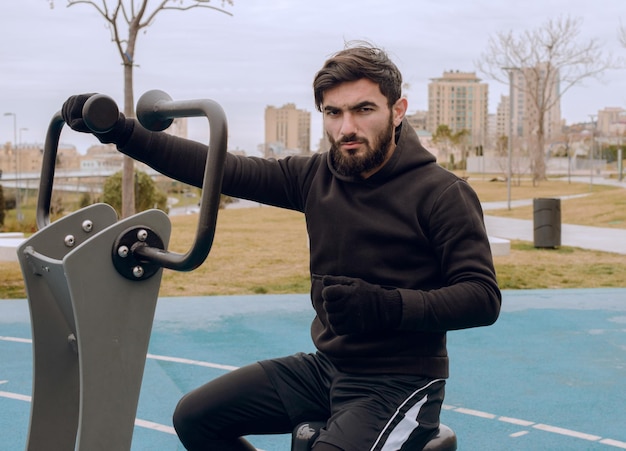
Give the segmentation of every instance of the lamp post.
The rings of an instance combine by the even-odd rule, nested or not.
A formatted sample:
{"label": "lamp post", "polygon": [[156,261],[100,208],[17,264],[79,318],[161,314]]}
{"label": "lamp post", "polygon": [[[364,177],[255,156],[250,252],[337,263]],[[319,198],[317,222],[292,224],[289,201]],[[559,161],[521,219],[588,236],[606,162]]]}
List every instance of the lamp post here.
{"label": "lamp post", "polygon": [[[30,129],[26,128],[23,127],[19,129],[19,139],[18,143],[22,150],[20,157],[19,159],[18,157],[18,172],[21,177],[21,155],[24,155],[24,151],[22,133],[23,131],[27,131]],[[26,177],[25,184],[25,188],[24,195],[22,200],[24,205],[27,205],[28,201],[28,197],[29,183],[28,177]]]}
{"label": "lamp post", "polygon": [[507,71],[509,76],[509,121],[508,125],[509,133],[507,145],[508,145],[507,152],[507,206],[508,210],[511,210],[511,189],[512,167],[513,136],[514,130],[514,71],[519,70],[517,67],[504,67],[503,70]]}
{"label": "lamp post", "polygon": [[623,182],[623,156],[622,139],[622,135],[618,135],[618,178],[619,182]]}
{"label": "lamp post", "polygon": [[16,216],[18,223],[22,221],[22,216],[20,207],[19,190],[19,179],[18,158],[17,135],[17,123],[16,114],[12,112],[5,112],[4,116],[13,116],[13,124],[14,134],[13,147],[15,155],[15,182],[16,192],[15,196],[16,200]]}
{"label": "lamp post", "polygon": [[595,120],[596,115],[592,114],[588,114],[591,120],[592,136],[590,148],[590,159],[589,157],[590,165],[590,191],[593,191],[593,177],[595,158],[595,144],[596,138],[597,124]]}

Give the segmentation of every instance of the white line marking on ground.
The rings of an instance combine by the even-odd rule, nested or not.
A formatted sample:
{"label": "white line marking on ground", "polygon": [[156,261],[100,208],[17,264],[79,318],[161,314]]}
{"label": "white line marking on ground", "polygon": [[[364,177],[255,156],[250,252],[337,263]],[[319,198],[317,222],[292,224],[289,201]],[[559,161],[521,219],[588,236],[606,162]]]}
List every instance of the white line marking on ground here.
{"label": "white line marking on ground", "polygon": [[529,433],[529,431],[519,431],[519,432],[511,434],[510,433],[510,437],[515,438],[523,436]]}
{"label": "white line marking on ground", "polygon": [[598,443],[600,443],[619,448],[626,449],[626,442],[616,441],[618,440],[607,439],[603,439]]}
{"label": "white line marking on ground", "polygon": [[161,432],[173,435],[176,435],[175,429],[173,427],[165,425],[150,421],[140,419],[136,418],[134,423],[136,426]]}
{"label": "white line marking on ground", "polygon": [[238,367],[234,366],[220,364],[202,361],[183,358],[150,354],[147,354],[147,358],[158,360],[184,364],[193,365],[212,368],[225,370],[230,371],[238,369]]}
{"label": "white line marking on ground", "polygon": [[542,424],[536,424],[532,427],[544,431],[577,438],[592,441],[598,441],[603,437],[579,432],[563,428]]}
{"label": "white line marking on ground", "polygon": [[[536,423],[530,421],[514,418],[494,415],[489,413],[467,408],[450,406],[443,404],[442,409],[487,419],[497,419],[499,421],[522,426],[532,427],[545,432],[557,434],[590,441],[598,441],[603,444],[620,448],[626,449],[626,443],[608,438],[604,439],[599,436],[576,431],[568,429],[544,424]],[[523,432],[514,433],[509,436],[516,437],[527,434],[529,431],[521,431]]]}
{"label": "white line marking on ground", "polygon": [[0,380],[0,384],[4,384],[8,382],[7,380]]}
{"label": "white line marking on ground", "polygon": [[[162,424],[140,419],[136,419],[134,424],[136,426],[173,435],[176,435],[176,431],[173,427],[164,425]],[[257,448],[257,451],[265,451],[263,450]]]}
{"label": "white line marking on ground", "polygon": [[31,402],[31,396],[24,395],[10,392],[0,391],[0,397],[1,397],[18,400],[27,402]]}
{"label": "white line marking on ground", "polygon": [[[190,359],[152,354],[147,354],[147,358],[155,360],[166,361],[177,363],[199,366],[230,371],[238,369],[237,366],[226,365]],[[5,341],[23,343],[32,343],[31,339],[20,338],[14,337],[0,336],[0,340]]]}
{"label": "white line marking on ground", "polygon": [[0,340],[13,342],[26,343],[32,343],[32,340],[23,338],[13,337],[0,336]]}
{"label": "white line marking on ground", "polygon": [[498,418],[499,421],[527,427],[532,425],[536,423],[530,421],[502,416]]}
{"label": "white line marking on ground", "polygon": [[458,408],[454,410],[456,411],[464,414],[490,419],[495,419],[496,415],[484,412],[471,409],[463,408]]}
{"label": "white line marking on ground", "polygon": [[[150,421],[136,418],[134,422],[135,426],[156,431],[158,432],[165,433],[172,435],[176,435],[175,429],[173,427]],[[5,392],[0,391],[0,397],[4,397],[28,402],[32,401],[30,396],[21,395],[13,393]],[[257,449],[257,451],[265,451],[261,449]]]}

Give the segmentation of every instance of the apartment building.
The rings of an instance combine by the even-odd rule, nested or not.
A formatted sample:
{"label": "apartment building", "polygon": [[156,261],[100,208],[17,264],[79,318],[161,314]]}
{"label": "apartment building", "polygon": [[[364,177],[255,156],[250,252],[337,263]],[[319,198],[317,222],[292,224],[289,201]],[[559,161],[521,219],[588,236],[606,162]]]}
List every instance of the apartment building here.
{"label": "apartment building", "polygon": [[296,108],[295,104],[288,103],[279,108],[272,106],[267,106],[265,110],[265,127],[264,154],[266,158],[281,158],[288,155],[299,154],[309,154],[311,150],[310,146],[311,136],[311,117],[310,112]]}
{"label": "apartment building", "polygon": [[620,137],[624,138],[626,134],[626,109],[619,107],[608,107],[598,111],[596,132],[601,136],[610,137]]}
{"label": "apartment building", "polygon": [[488,127],[488,84],[484,83],[477,77],[475,72],[448,71],[443,73],[442,77],[432,79],[428,86],[428,111],[426,123],[427,130],[431,133],[435,133],[439,125],[447,125],[454,134],[466,129],[468,133],[467,148],[474,148],[478,146],[482,146],[486,143]]}
{"label": "apartment building", "polygon": [[509,127],[512,121],[514,139],[521,139],[527,141],[537,134],[537,129],[539,121],[539,114],[543,112],[543,122],[544,136],[547,141],[558,138],[562,133],[562,123],[560,101],[560,82],[558,70],[551,68],[548,63],[543,63],[534,67],[517,69],[512,69],[510,75],[511,79],[512,109],[510,96],[502,96],[498,108],[498,117],[497,130],[498,136],[509,136]]}
{"label": "apartment building", "polygon": [[428,112],[420,110],[406,115],[406,118],[409,124],[416,130],[427,130],[427,122]]}
{"label": "apartment building", "polygon": [[[9,142],[0,147],[0,171],[5,174],[24,173],[37,173],[41,171],[42,158],[43,154],[42,144],[32,143],[20,143],[17,148],[13,147],[12,143]],[[80,156],[75,146],[62,143],[60,143],[57,152],[56,167],[60,169],[71,170],[77,170],[80,166]]]}
{"label": "apartment building", "polygon": [[[58,176],[58,171],[85,171],[97,174],[98,172],[107,173],[114,171],[122,170],[123,156],[113,144],[95,144],[89,147],[84,155],[80,154],[75,146],[70,144],[59,143],[56,157],[55,168]],[[10,141],[0,147],[0,174],[12,175],[17,173],[32,176],[41,172],[43,157],[43,143],[19,143],[16,149]],[[165,132],[185,138],[188,134],[188,125],[187,118],[177,118]],[[147,170],[147,166],[139,162],[135,162],[137,168],[143,171]]]}
{"label": "apartment building", "polygon": [[509,136],[510,130],[511,121],[509,96],[501,95],[499,101],[497,105],[496,114],[496,122],[495,133],[497,138],[504,136]]}

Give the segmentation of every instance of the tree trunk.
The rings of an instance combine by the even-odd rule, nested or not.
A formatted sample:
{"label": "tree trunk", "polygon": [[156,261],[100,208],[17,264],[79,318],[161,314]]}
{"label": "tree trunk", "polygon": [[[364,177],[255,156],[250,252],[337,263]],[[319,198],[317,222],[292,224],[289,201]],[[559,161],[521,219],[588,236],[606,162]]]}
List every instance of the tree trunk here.
{"label": "tree trunk", "polygon": [[[123,161],[122,188],[122,217],[126,218],[135,214],[135,188],[134,165],[134,160],[128,156],[124,156]],[[133,84],[133,63],[131,59],[124,62],[124,113],[126,117],[135,117],[134,107]]]}
{"label": "tree trunk", "polygon": [[543,134],[537,135],[536,146],[534,164],[534,170],[535,178],[536,182],[540,182],[546,180],[546,173],[545,150],[544,151],[545,143],[545,139]]}
{"label": "tree trunk", "polygon": [[533,178],[536,183],[546,180],[545,142],[545,118],[547,107],[543,101],[539,107],[538,115],[537,132],[535,142],[535,149],[533,165],[534,170],[533,172],[534,176]]}

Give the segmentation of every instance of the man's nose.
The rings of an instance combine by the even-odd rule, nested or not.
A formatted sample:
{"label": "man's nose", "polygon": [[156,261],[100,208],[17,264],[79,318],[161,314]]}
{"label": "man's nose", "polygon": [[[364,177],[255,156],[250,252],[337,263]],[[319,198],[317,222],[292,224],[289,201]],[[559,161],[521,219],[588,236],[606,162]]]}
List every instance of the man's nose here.
{"label": "man's nose", "polygon": [[342,136],[351,136],[356,134],[357,130],[357,126],[356,121],[353,115],[348,113],[349,114],[344,114],[342,118],[342,122],[340,132]]}

